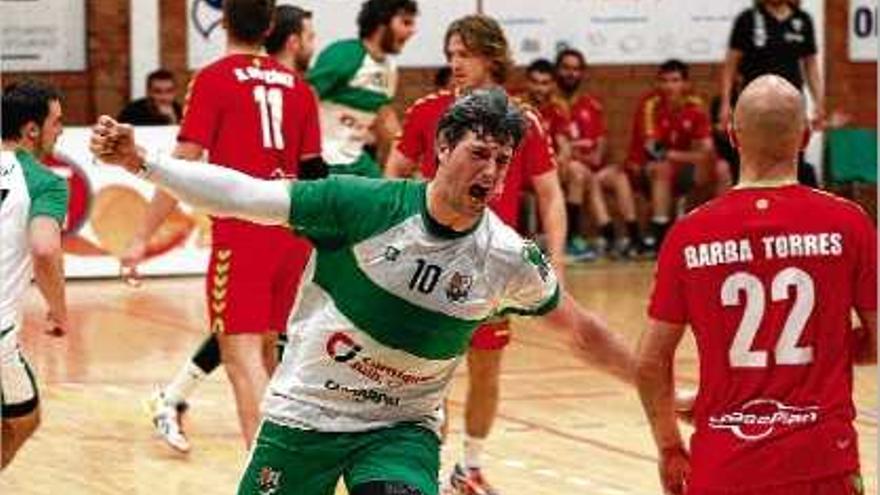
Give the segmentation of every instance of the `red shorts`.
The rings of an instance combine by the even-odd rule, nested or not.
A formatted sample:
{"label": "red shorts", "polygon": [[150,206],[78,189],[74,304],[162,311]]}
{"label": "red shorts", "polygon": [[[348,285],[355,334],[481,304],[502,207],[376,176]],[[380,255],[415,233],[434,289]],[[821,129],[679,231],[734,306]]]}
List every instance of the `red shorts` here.
{"label": "red shorts", "polygon": [[734,489],[728,490],[702,489],[687,489],[687,495],[863,495],[864,491],[861,476],[856,473],[843,474],[826,478],[751,490]]}
{"label": "red shorts", "polygon": [[472,337],[470,344],[471,348],[479,350],[501,350],[509,344],[511,338],[510,325],[508,318],[503,320],[495,321],[481,325],[475,332]]}
{"label": "red shorts", "polygon": [[212,332],[229,334],[279,332],[284,331],[290,311],[299,287],[300,280],[312,248],[308,241],[280,228],[255,226],[240,230],[233,235],[215,235],[206,281],[206,297]]}

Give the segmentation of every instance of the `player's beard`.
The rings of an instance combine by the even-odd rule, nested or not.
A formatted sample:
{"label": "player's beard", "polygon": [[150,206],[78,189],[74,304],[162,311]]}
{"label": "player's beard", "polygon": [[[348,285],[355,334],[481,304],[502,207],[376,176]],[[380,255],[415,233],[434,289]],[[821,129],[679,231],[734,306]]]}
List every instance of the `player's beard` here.
{"label": "player's beard", "polygon": [[380,40],[380,46],[383,52],[387,54],[397,55],[401,50],[401,46],[399,46],[395,38],[393,31],[390,26],[385,25],[383,29],[382,36]]}
{"label": "player's beard", "polygon": [[310,63],[311,57],[311,53],[307,56],[303,56],[297,57],[294,61],[295,68],[300,74],[304,74],[308,71]]}
{"label": "player's beard", "polygon": [[563,78],[559,78],[557,82],[560,90],[565,94],[574,94],[579,88],[581,84],[581,80]]}

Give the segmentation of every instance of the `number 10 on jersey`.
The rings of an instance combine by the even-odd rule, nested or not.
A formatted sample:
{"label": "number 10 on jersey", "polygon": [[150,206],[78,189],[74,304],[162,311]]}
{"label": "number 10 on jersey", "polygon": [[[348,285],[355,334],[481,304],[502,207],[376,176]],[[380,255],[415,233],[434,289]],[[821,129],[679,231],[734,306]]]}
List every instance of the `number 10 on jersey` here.
{"label": "number 10 on jersey", "polygon": [[280,88],[267,88],[262,85],[254,86],[253,93],[259,110],[263,144],[264,148],[271,148],[280,150],[284,149],[285,144],[282,130],[283,108],[283,95]]}

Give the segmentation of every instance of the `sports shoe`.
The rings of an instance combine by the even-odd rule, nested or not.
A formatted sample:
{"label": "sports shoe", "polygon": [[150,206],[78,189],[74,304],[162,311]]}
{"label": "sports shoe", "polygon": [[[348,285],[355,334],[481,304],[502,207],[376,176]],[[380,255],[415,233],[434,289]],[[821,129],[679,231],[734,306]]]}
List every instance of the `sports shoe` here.
{"label": "sports shoe", "polygon": [[577,236],[568,240],[566,244],[566,259],[570,262],[579,262],[592,261],[597,258],[597,253],[587,242],[584,238]]}
{"label": "sports shoe", "polygon": [[449,479],[449,486],[451,487],[453,495],[500,495],[484,478],[479,468],[466,468],[457,463],[452,472]]}
{"label": "sports shoe", "polygon": [[188,453],[190,449],[190,444],[183,431],[180,419],[182,414],[188,407],[186,402],[174,404],[167,401],[162,390],[160,389],[155,392],[151,398],[146,401],[146,407],[150,415],[155,429],[157,433],[169,446],[178,451],[184,453]]}

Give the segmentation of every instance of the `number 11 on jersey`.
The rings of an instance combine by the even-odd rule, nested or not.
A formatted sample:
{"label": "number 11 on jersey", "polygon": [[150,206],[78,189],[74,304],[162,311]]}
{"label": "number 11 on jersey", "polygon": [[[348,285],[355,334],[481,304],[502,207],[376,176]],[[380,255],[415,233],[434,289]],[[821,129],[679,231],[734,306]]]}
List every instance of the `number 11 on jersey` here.
{"label": "number 11 on jersey", "polygon": [[267,88],[262,85],[257,85],[253,91],[255,100],[259,109],[263,143],[264,148],[284,149],[285,144],[282,129],[283,107],[283,95],[280,88]]}

